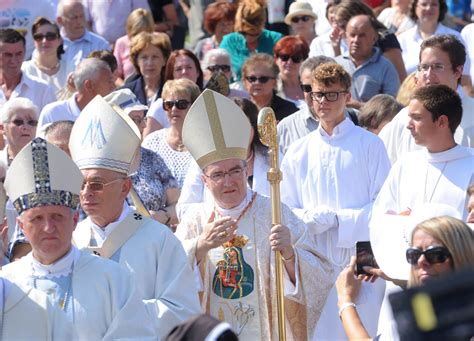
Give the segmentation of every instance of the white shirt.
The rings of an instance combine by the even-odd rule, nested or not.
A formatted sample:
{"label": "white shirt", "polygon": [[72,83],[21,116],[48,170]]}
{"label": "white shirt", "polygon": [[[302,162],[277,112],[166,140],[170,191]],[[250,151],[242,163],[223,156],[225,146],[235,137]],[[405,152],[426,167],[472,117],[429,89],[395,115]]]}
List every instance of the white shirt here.
{"label": "white shirt", "polygon": [[[314,38],[310,45],[309,57],[314,57],[322,55],[327,57],[336,58],[335,54],[330,37],[331,31],[325,33]],[[340,46],[341,54],[345,54],[348,50],[347,43],[345,39],[341,39]]]}
{"label": "white shirt", "polygon": [[[472,24],[467,25],[462,29],[461,34],[461,35],[464,40],[465,45],[466,47],[466,51],[470,61],[474,61],[474,23],[470,23]],[[465,66],[465,71],[466,69],[470,74],[472,83],[474,84],[474,62],[471,62],[469,71],[467,70],[467,66]]]}
{"label": "white shirt", "polygon": [[35,77],[41,79],[52,87],[55,94],[56,95],[66,86],[68,74],[68,67],[67,62],[64,58],[59,61],[59,68],[56,74],[53,75],[49,75],[45,73],[38,68],[33,60],[29,60],[22,63],[22,71],[32,77]]}
{"label": "white shirt", "polygon": [[76,100],[77,93],[72,96],[66,100],[53,102],[44,107],[40,114],[38,122],[37,132],[37,136],[44,137],[44,132],[47,127],[52,123],[58,121],[64,121],[66,120],[75,122],[77,119],[81,111],[78,106]]}

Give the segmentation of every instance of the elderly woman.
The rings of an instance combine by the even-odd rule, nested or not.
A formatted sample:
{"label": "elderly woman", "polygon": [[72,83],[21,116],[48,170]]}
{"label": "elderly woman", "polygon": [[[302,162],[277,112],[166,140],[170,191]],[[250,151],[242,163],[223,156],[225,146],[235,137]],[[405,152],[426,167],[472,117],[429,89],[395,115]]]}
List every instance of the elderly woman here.
{"label": "elderly woman", "polygon": [[204,29],[211,35],[209,37],[201,39],[196,45],[194,52],[198,59],[202,62],[207,52],[213,49],[218,48],[224,36],[234,31],[234,22],[236,11],[236,4],[225,2],[216,2],[208,5],[204,13]]}
{"label": "elderly woman", "polygon": [[298,36],[305,41],[308,47],[316,37],[315,26],[315,22],[318,16],[313,11],[311,5],[307,2],[293,2],[289,8],[289,12],[285,18],[285,23],[290,26],[293,34]]}
{"label": "elderly woman", "polygon": [[142,146],[157,153],[163,158],[165,163],[178,183],[178,187],[181,188],[190,162],[192,158],[190,154],[183,145],[182,138],[182,126],[187,113],[190,107],[200,94],[200,89],[195,83],[187,79],[180,79],[176,80],[171,80],[166,82],[162,92],[163,107],[167,114],[170,125],[170,127],[156,131],[148,135],[144,140]]}
{"label": "elderly woman", "polygon": [[[411,266],[408,284],[409,287],[420,286],[466,268],[472,268],[474,264],[474,231],[462,221],[449,216],[442,216],[425,220],[416,226],[411,236],[411,246],[406,252],[406,260]],[[357,298],[360,286],[360,280],[354,279],[355,261],[354,257],[350,267],[342,271],[336,282],[340,311],[341,320],[349,340],[369,339],[370,337],[361,321],[356,309],[354,302]],[[387,339],[399,339],[393,327],[391,331],[392,335],[379,335]]]}
{"label": "elderly woman", "polygon": [[23,63],[22,69],[27,75],[42,79],[52,86],[56,94],[66,86],[68,73],[67,72],[67,60],[61,60],[61,56],[64,52],[63,45],[63,41],[60,35],[59,27],[54,23],[43,17],[38,17],[32,25],[32,33],[35,49],[32,59]]}
{"label": "elderly woman", "polygon": [[152,33],[154,30],[154,22],[151,14],[147,9],[139,8],[131,12],[127,19],[126,26],[126,30],[127,34],[117,39],[115,44],[113,53],[116,58],[118,66],[117,73],[119,86],[121,83],[135,72],[135,67],[130,57],[130,42],[138,33],[145,32]]}
{"label": "elderly woman", "polygon": [[157,33],[141,32],[132,39],[130,56],[137,73],[136,77],[131,77],[124,83],[124,88],[129,88],[137,97],[141,103],[148,106],[161,96],[161,93],[163,84],[164,68],[171,51],[171,43],[169,37],[163,33]]}
{"label": "elderly woman", "polygon": [[293,102],[296,106],[300,107],[305,104],[304,95],[300,86],[299,73],[299,69],[303,61],[308,57],[309,48],[304,40],[296,36],[286,36],[277,43],[274,48],[274,58],[279,69],[278,95],[284,99]]}
{"label": "elderly woman", "polygon": [[278,40],[282,38],[282,33],[271,31],[264,29],[266,19],[265,10],[265,2],[261,0],[244,0],[239,3],[236,15],[234,29],[235,32],[229,34],[224,37],[220,46],[228,51],[231,56],[232,66],[236,73],[236,80],[240,80],[242,64],[254,53],[263,53],[272,54],[274,47]]}
{"label": "elderly woman", "polygon": [[277,121],[279,121],[285,117],[297,111],[298,109],[295,104],[280,97],[276,93],[277,80],[279,69],[272,56],[264,53],[259,53],[248,58],[242,67],[242,74],[244,86],[249,95],[252,102],[256,105],[259,110],[265,107],[271,107],[275,112]]}

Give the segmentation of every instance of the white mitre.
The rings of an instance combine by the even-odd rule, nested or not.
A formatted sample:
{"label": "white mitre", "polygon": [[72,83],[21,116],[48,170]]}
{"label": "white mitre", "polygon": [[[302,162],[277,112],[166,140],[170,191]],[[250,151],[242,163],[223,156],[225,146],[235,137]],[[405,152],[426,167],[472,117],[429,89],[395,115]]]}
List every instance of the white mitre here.
{"label": "white mitre", "polygon": [[4,185],[6,192],[13,204],[19,214],[30,208],[43,206],[58,205],[69,207],[73,209],[77,209],[79,202],[79,195],[83,181],[82,174],[75,164],[67,154],[59,148],[38,137],[33,140],[22,149],[13,160],[7,172]]}
{"label": "white mitre", "polygon": [[183,140],[184,144],[200,167],[202,169],[211,164],[220,161],[233,158],[246,160],[250,141],[252,128],[248,119],[240,108],[230,99],[212,90],[206,89],[197,99],[193,104],[189,110],[184,121],[182,130]]}
{"label": "white mitre", "polygon": [[75,123],[71,133],[69,145],[72,158],[80,169],[106,169],[125,174],[130,175],[137,170],[140,162],[140,133],[135,124],[127,114],[118,106],[109,104],[104,98],[98,95],[84,108]]}

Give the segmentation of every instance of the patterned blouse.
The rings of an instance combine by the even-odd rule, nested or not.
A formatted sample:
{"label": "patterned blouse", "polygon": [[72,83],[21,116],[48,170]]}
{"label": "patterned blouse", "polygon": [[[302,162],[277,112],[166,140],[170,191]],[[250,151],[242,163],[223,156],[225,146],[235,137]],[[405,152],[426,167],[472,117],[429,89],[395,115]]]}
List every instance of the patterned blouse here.
{"label": "patterned blouse", "polygon": [[166,134],[169,129],[161,129],[152,133],[146,137],[142,144],[143,147],[151,150],[160,155],[178,183],[178,187],[181,189],[192,157],[188,151],[184,151],[180,152],[172,149],[166,141]]}
{"label": "patterned blouse", "polygon": [[132,176],[133,185],[137,193],[141,199],[145,207],[149,210],[157,211],[161,207],[166,207],[166,190],[170,188],[176,188],[179,186],[162,158],[157,153],[142,147],[141,150],[141,159],[140,166],[136,174]]}

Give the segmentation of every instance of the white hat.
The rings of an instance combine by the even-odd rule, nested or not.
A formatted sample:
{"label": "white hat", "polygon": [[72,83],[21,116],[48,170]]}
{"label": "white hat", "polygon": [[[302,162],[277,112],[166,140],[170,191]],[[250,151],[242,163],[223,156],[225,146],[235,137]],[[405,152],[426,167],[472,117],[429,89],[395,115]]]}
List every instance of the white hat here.
{"label": "white hat", "polygon": [[97,168],[110,170],[124,174],[129,175],[135,172],[138,168],[140,160],[140,133],[136,125],[126,113],[117,106],[108,104],[104,98],[98,95],[84,108],[75,123],[71,133],[69,145],[72,158],[80,169],[93,169]]}
{"label": "white hat", "polygon": [[120,89],[112,92],[103,98],[111,105],[116,105],[122,109],[127,115],[134,111],[148,110],[148,107],[142,104],[131,90],[127,88],[123,88],[125,89]]}
{"label": "white hat", "polygon": [[239,107],[230,99],[212,90],[206,89],[197,99],[189,110],[184,121],[182,134],[184,144],[198,164],[202,169],[212,163],[228,159],[234,158],[246,160],[249,146],[252,128],[248,119]]}
{"label": "white hat", "polygon": [[295,16],[310,16],[314,18],[314,19],[318,19],[316,13],[314,13],[310,4],[306,2],[294,2],[290,5],[289,9],[289,13],[286,16],[284,20],[284,21],[287,25],[291,25],[291,19]]}
{"label": "white hat", "polygon": [[64,151],[53,145],[38,137],[33,140],[22,149],[13,160],[7,172],[4,186],[9,197],[19,215],[25,210],[36,207],[54,205],[59,205],[76,209],[79,204],[79,195],[83,181],[82,173],[71,159]]}
{"label": "white hat", "polygon": [[371,246],[377,263],[387,276],[395,279],[408,280],[411,265],[406,261],[406,250],[411,247],[412,233],[416,225],[427,219],[445,215],[457,218],[461,218],[461,214],[453,207],[445,204],[433,203],[425,203],[413,209],[409,216],[392,215],[386,214],[380,215],[375,215],[370,222],[370,236]]}

